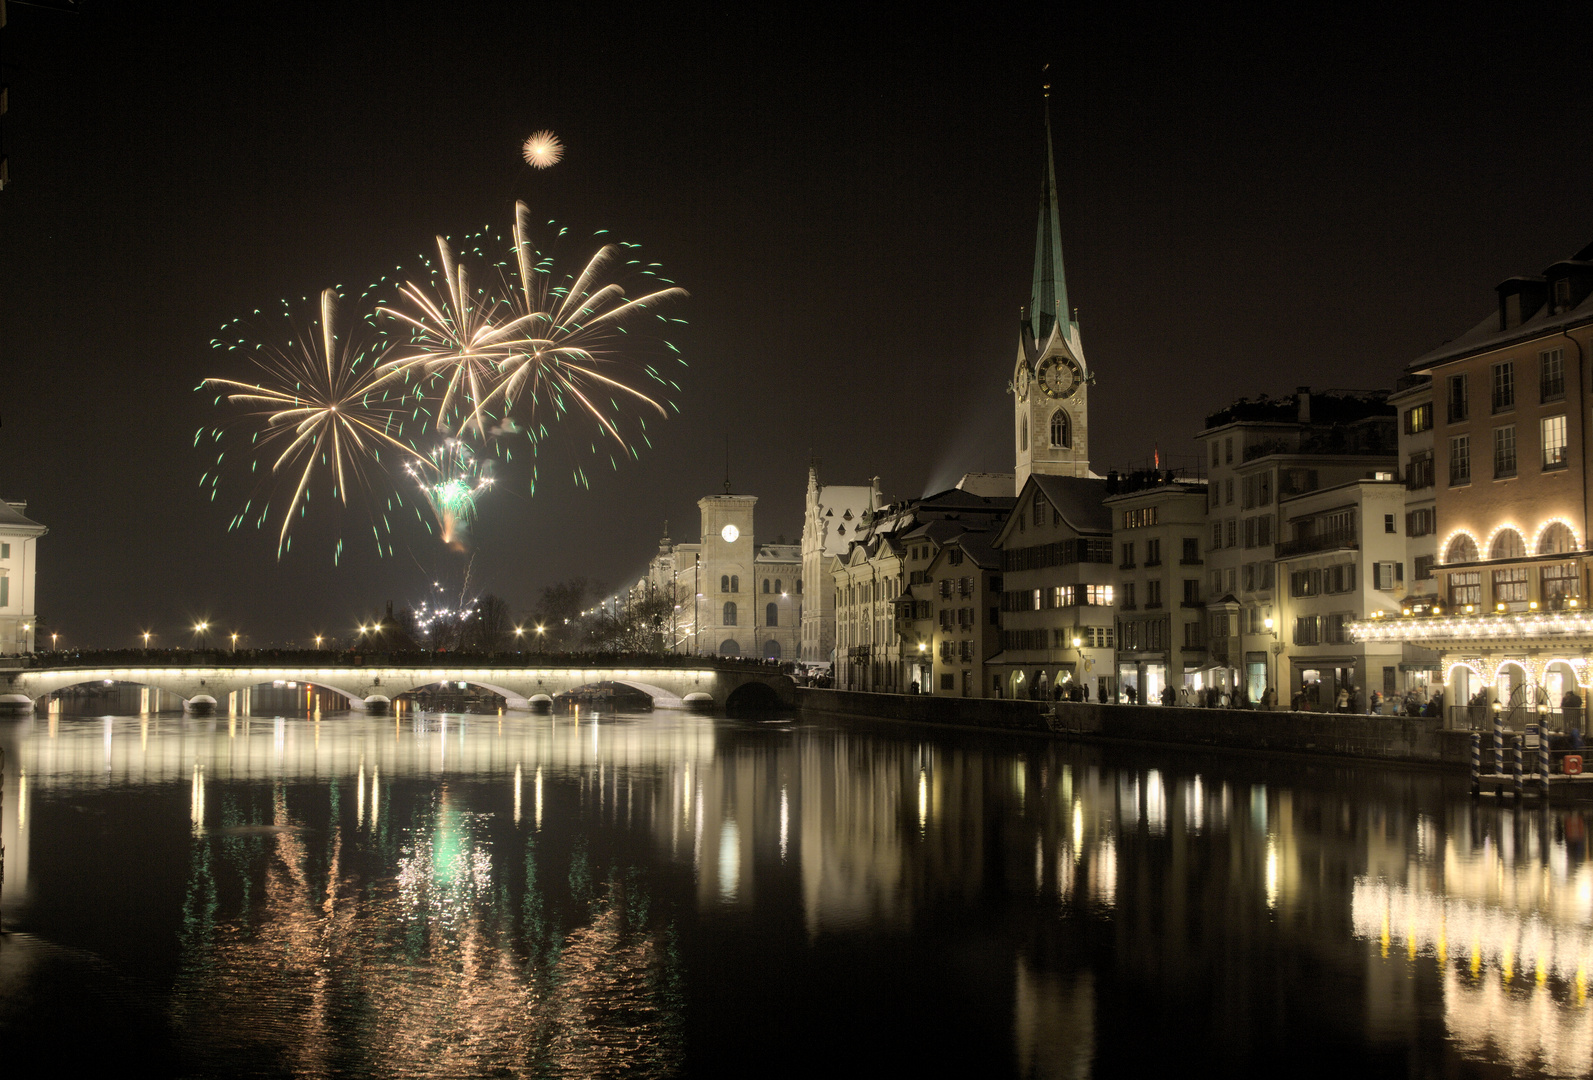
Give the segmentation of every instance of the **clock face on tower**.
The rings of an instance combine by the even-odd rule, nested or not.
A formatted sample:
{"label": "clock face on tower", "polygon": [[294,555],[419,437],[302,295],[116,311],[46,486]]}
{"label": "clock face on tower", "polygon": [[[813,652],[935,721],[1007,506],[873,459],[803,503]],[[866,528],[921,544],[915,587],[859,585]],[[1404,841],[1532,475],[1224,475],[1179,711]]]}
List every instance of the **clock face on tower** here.
{"label": "clock face on tower", "polygon": [[1027,400],[1031,377],[1029,365],[1026,361],[1020,361],[1013,379],[1013,388],[1019,401]]}
{"label": "clock face on tower", "polygon": [[1082,380],[1082,374],[1078,363],[1070,357],[1052,356],[1044,360],[1040,365],[1037,372],[1037,380],[1045,394],[1052,398],[1067,398],[1075,393]]}
{"label": "clock face on tower", "polygon": [[739,530],[734,524],[728,524],[721,530],[721,535],[725,542],[730,543],[734,543],[740,535]]}

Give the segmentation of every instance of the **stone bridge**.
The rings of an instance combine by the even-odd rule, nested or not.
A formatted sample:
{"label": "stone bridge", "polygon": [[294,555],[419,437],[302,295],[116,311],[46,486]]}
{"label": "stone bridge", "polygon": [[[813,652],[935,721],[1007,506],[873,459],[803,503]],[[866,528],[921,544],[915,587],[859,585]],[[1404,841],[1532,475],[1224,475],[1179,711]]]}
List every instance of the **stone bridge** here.
{"label": "stone bridge", "polygon": [[231,693],[288,682],[323,688],[348,698],[352,708],[381,712],[399,695],[443,684],[484,689],[504,697],[510,709],[548,707],[557,695],[605,681],[625,686],[646,695],[657,708],[769,708],[795,705],[794,682],[777,671],[704,659],[701,666],[612,666],[530,665],[483,657],[469,662],[414,663],[352,662],[345,656],[318,662],[245,661],[237,663],[164,661],[96,663],[88,656],[72,663],[0,669],[0,703],[20,712],[59,692],[75,686],[117,684],[142,686],[178,697],[189,712],[223,705]]}

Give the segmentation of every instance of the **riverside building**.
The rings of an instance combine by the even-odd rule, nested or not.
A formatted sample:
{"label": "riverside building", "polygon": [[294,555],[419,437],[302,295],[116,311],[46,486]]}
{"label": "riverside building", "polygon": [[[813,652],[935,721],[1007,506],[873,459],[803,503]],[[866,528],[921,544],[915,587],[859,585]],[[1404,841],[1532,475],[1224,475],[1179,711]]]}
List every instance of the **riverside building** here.
{"label": "riverside building", "polygon": [[1472,329],[1412,362],[1407,374],[1431,378],[1437,578],[1428,601],[1389,607],[1353,627],[1357,638],[1419,645],[1437,652],[1448,704],[1484,703],[1478,710],[1451,709],[1451,723],[1472,724],[1495,702],[1521,722],[1540,705],[1553,711],[1571,689],[1586,703],[1593,650],[1593,620],[1586,611],[1588,590],[1589,439],[1588,351],[1593,340],[1593,244],[1537,274],[1510,278],[1496,286],[1497,307]]}
{"label": "riverside building", "polygon": [[1304,386],[1293,395],[1281,398],[1243,399],[1207,417],[1206,427],[1198,437],[1208,470],[1206,569],[1207,646],[1213,684],[1254,703],[1271,684],[1281,702],[1291,700],[1293,686],[1278,685],[1285,668],[1276,662],[1281,622],[1277,544],[1292,527],[1283,501],[1363,479],[1393,480],[1398,466],[1395,412],[1385,391],[1314,391]]}
{"label": "riverside building", "polygon": [[47,528],[25,516],[26,501],[0,501],[0,656],[34,652],[37,622],[35,581],[36,577],[38,539],[47,533]]}
{"label": "riverside building", "polygon": [[1171,686],[1179,702],[1187,702],[1207,685],[1208,670],[1205,633],[1203,537],[1206,529],[1207,483],[1167,469],[1108,476],[1105,505],[1113,524],[1111,549],[1117,560],[1116,678],[1121,697],[1132,688],[1135,701],[1160,705],[1165,687]]}

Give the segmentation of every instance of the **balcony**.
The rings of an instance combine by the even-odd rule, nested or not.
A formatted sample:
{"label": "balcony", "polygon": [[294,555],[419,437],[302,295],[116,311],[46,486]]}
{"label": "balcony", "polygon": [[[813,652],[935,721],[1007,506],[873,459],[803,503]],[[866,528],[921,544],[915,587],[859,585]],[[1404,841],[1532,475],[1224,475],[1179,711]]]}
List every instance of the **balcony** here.
{"label": "balcony", "polygon": [[1276,546],[1276,556],[1281,559],[1310,553],[1337,550],[1359,550],[1359,536],[1357,532],[1349,530],[1336,530],[1278,542]]}

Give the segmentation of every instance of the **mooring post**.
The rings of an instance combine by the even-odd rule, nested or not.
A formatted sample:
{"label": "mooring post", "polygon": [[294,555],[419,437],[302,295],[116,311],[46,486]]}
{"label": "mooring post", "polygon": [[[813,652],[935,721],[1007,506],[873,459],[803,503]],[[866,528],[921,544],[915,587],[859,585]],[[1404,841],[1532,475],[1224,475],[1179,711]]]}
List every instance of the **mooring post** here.
{"label": "mooring post", "polygon": [[[4,783],[6,755],[4,749],[0,747],[0,821],[3,821]],[[0,841],[0,899],[3,899],[5,852],[2,838]],[[3,918],[0,918],[0,933],[3,933]],[[3,913],[3,907],[0,907],[0,913]]]}
{"label": "mooring post", "polygon": [[1474,795],[1480,791],[1480,732],[1474,730],[1470,734],[1470,771],[1472,791]]}
{"label": "mooring post", "polygon": [[1551,759],[1549,743],[1546,732],[1539,730],[1539,745],[1538,766],[1545,799],[1547,799],[1550,786],[1551,764]]}
{"label": "mooring post", "polygon": [[1505,751],[1504,728],[1504,720],[1502,710],[1494,708],[1494,754],[1495,774],[1502,776],[1505,771],[1504,759]]}
{"label": "mooring post", "polygon": [[1523,750],[1523,745],[1525,741],[1525,735],[1515,737],[1514,743],[1514,781],[1515,793],[1518,800],[1524,795]]}

